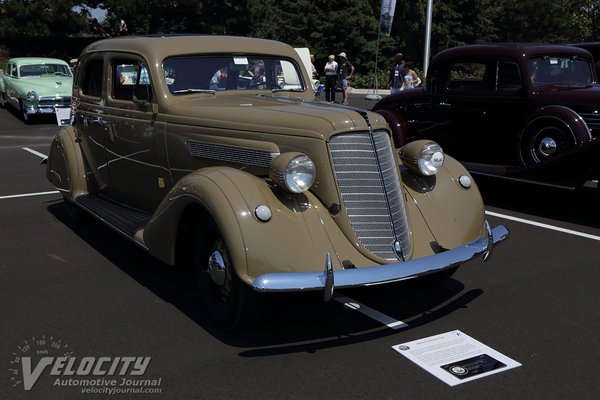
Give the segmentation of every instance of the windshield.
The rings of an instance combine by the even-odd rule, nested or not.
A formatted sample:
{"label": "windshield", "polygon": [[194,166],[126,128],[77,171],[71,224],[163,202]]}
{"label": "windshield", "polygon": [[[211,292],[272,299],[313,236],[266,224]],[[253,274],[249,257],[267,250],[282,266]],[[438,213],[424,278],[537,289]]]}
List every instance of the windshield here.
{"label": "windshield", "polygon": [[163,64],[163,71],[169,91],[175,95],[198,92],[211,92],[237,90],[275,90],[304,91],[305,88],[298,65],[291,60],[265,56],[224,55],[216,56],[201,56],[177,57],[166,59]]}
{"label": "windshield", "polygon": [[559,86],[586,86],[592,84],[593,80],[592,69],[590,62],[586,59],[575,57],[561,57],[545,56],[533,58],[529,60],[529,69],[531,81],[534,86],[554,85]]}
{"label": "windshield", "polygon": [[29,65],[24,65],[20,66],[19,71],[19,76],[22,77],[41,76],[46,75],[61,76],[65,76],[69,77],[72,76],[70,69],[67,65],[57,64],[31,64]]}

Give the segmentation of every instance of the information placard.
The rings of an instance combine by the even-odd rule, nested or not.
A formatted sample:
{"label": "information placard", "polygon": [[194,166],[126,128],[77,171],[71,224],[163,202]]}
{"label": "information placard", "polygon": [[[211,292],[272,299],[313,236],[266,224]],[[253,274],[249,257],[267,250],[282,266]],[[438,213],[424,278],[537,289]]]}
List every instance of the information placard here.
{"label": "information placard", "polygon": [[520,366],[521,364],[476,340],[459,330],[455,330],[446,333],[392,346],[392,348],[439,379],[451,386],[467,382]]}

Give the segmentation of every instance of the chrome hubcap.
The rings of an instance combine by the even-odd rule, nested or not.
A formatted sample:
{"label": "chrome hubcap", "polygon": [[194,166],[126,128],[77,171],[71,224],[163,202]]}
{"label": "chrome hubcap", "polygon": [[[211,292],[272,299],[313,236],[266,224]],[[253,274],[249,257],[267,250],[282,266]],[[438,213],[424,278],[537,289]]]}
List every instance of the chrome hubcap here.
{"label": "chrome hubcap", "polygon": [[548,157],[554,154],[557,150],[557,144],[555,140],[549,137],[545,137],[540,140],[540,141],[538,145],[538,150],[540,155],[544,157]]}
{"label": "chrome hubcap", "polygon": [[213,252],[209,258],[208,267],[208,272],[210,277],[215,284],[219,286],[224,286],[226,277],[225,267],[225,263],[222,254],[218,250]]}

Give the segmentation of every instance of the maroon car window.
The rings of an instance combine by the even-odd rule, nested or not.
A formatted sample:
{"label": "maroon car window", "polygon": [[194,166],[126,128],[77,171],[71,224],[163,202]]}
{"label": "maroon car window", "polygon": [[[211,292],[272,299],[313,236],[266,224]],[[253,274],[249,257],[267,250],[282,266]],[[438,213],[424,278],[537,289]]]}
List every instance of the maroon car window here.
{"label": "maroon car window", "polygon": [[589,61],[586,59],[575,57],[544,56],[540,57],[531,58],[528,63],[529,69],[529,75],[531,82],[534,86],[541,86],[548,85],[572,87],[581,87],[590,85],[593,81],[592,67]]}
{"label": "maroon car window", "polygon": [[498,91],[503,91],[518,90],[522,88],[523,84],[519,67],[517,63],[504,61],[499,61],[498,66],[497,87]]}
{"label": "maroon car window", "polygon": [[449,71],[450,75],[448,85],[448,90],[469,90],[480,91],[493,90],[493,78],[489,71],[490,69],[486,63],[482,62],[455,62],[450,66]]}

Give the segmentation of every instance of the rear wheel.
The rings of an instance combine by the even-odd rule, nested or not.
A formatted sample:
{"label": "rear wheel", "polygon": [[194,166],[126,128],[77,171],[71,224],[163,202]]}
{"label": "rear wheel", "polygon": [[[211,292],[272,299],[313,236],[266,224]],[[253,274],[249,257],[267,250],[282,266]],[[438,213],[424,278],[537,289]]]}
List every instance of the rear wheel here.
{"label": "rear wheel", "polygon": [[563,124],[552,121],[540,121],[525,129],[520,145],[520,152],[521,160],[524,165],[536,165],[541,163],[574,146],[575,142],[572,134]]}
{"label": "rear wheel", "polygon": [[262,308],[262,295],[255,292],[244,283],[237,275],[223,237],[212,223],[209,229],[199,231],[196,235],[193,260],[202,304],[210,318],[225,329],[232,330],[239,328],[257,318]]}
{"label": "rear wheel", "polygon": [[6,94],[4,92],[0,92],[0,106],[1,108],[5,108],[6,106]]}

